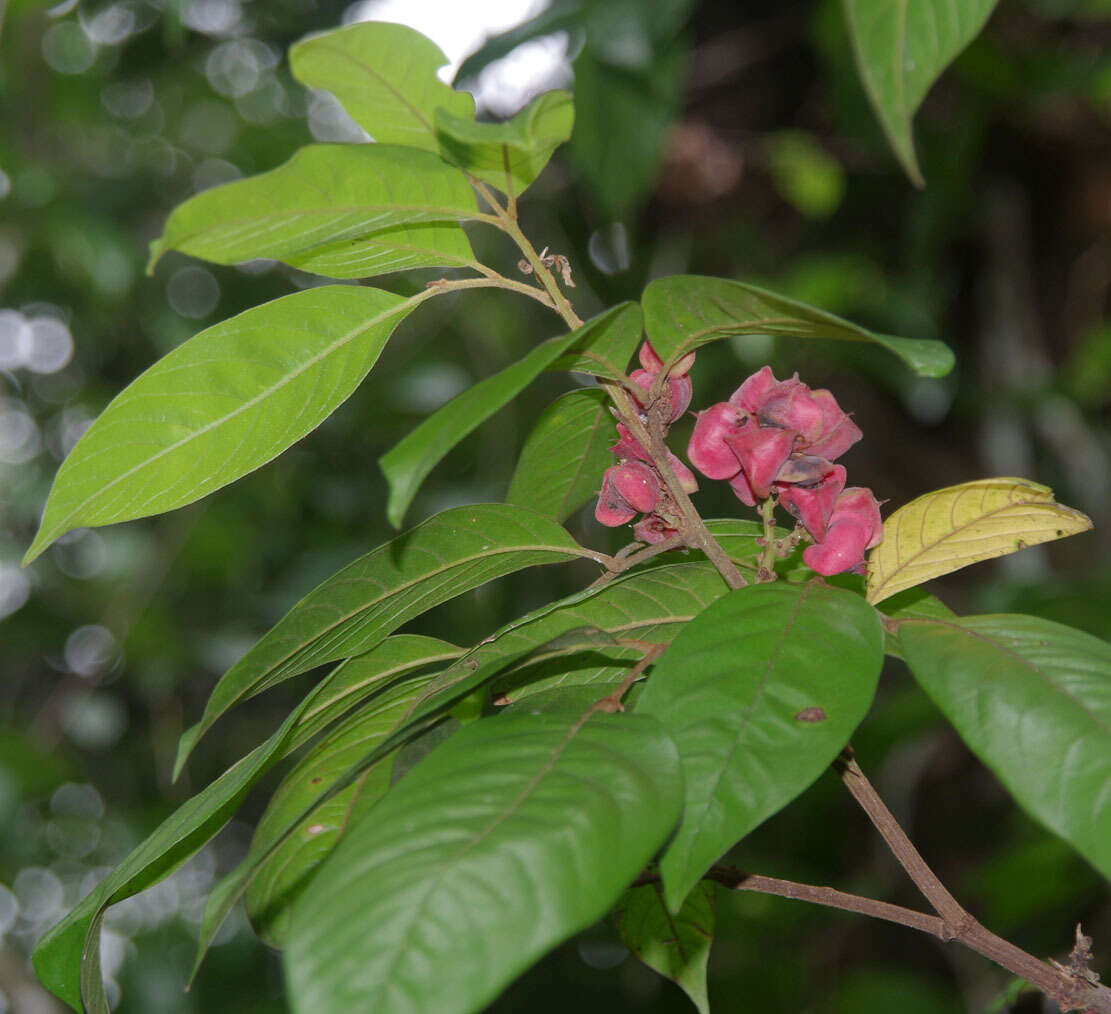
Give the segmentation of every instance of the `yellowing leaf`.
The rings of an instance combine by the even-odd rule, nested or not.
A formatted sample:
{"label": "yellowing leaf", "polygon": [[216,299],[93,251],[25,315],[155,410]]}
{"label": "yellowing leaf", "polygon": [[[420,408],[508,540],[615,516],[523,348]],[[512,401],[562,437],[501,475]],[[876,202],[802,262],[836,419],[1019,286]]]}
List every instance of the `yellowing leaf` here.
{"label": "yellowing leaf", "polygon": [[874,604],[925,581],[969,565],[1090,529],[1093,523],[1085,514],[1055,502],[1051,488],[1019,478],[1003,477],[973,481],[927,493],[894,512],[884,523],[884,540],[869,556],[867,600]]}

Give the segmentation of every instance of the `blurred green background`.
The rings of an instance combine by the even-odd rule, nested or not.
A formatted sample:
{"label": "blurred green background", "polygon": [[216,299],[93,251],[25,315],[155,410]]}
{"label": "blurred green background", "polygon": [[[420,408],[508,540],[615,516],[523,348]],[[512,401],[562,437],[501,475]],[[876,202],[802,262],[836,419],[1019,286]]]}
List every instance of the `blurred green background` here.
{"label": "blurred green background", "polygon": [[[572,258],[576,309],[585,318],[665,273],[694,272],[759,281],[885,332],[947,340],[960,363],[950,378],[922,381],[873,348],[749,338],[698,353],[695,407],[719,400],[762,363],[833,390],[866,433],[847,461],[853,480],[898,505],[929,489],[988,475],[1027,475],[1094,517],[1096,532],[963,571],[930,587],[958,612],[1028,611],[1111,637],[1111,320],[1111,5],[1105,0],[1007,0],[929,95],[915,127],[927,190],[914,191],[889,153],[857,80],[838,2],[701,2],[690,0],[369,0],[94,0],[56,4],[0,1],[0,1014],[59,1010],[35,984],[26,959],[35,939],[105,871],[194,790],[254,746],[305,688],[304,679],[241,707],[197,755],[181,784],[168,783],[175,743],[224,669],[301,595],[333,570],[388,537],[377,458],[438,404],[560,330],[557,319],[514,295],[478,292],[440,298],[406,322],[361,390],[316,432],[280,459],[221,493],[163,518],[67,536],[28,571],[18,569],[59,461],[111,397],[155,359],[203,327],[318,278],[267,263],[222,269],[170,255],[146,278],[145,249],[174,205],[201,188],[273,167],[307,141],[363,138],[326,94],[308,95],[290,79],[283,52],[300,35],[361,18],[404,20],[437,40],[488,116],[508,115],[537,91],[576,82],[577,134],[530,192],[521,214],[532,239]],[[1062,956],[1080,919],[1109,971],[1111,904],[1095,871],[1014,807],[996,780],[971,756],[895,661],[855,742],[860,761],[941,877],[988,926],[1036,954]],[[897,928],[774,898],[720,893],[710,992],[716,1010],[860,1014],[1042,1009],[1038,997],[1003,998],[1009,977],[977,956]],[[103,959],[120,1012],[283,1011],[279,962],[236,915],[220,935],[191,993],[182,992],[207,888],[244,853],[266,786],[215,842],[165,883],[109,913]],[[830,885],[921,908],[921,902],[831,774],[742,843],[729,858],[749,871]],[[491,1008],[499,1011],[688,1010],[680,991],[631,960],[605,924],[553,952]],[[427,482],[410,517],[503,495],[516,453],[544,404],[574,381],[551,375],[452,453]],[[458,599],[406,628],[470,644],[518,612],[583,585],[590,571],[575,565],[516,576]],[[588,511],[570,523],[578,538],[616,549],[621,534],[600,529]],[[499,237],[474,234],[477,249],[508,273],[517,259]],[[707,491],[698,501],[708,516],[737,514],[739,504]],[[390,276],[385,286],[414,292],[430,275]]]}

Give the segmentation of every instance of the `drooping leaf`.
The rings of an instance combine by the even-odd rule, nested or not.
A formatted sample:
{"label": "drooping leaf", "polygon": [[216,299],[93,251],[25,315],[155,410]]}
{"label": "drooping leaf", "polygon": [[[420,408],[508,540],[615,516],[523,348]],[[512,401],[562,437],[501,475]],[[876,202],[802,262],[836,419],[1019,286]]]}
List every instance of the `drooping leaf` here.
{"label": "drooping leaf", "polygon": [[837,755],[871,704],[883,659],[881,626],[877,612],[855,594],[819,584],[789,585],[780,582],[741,588],[718,600],[685,626],[656,664],[637,706],[637,713],[656,715],[671,735],[680,752],[686,794],[682,824],[660,863],[667,905],[674,912],[701,876],[729,847],[809,786]]}
{"label": "drooping leaf", "polygon": [[977,36],[996,4],[996,0],[962,0],[958,3],[930,0],[842,0],[857,65],[864,87],[896,156],[915,186],[925,185],[915,154],[912,133],[912,118],[932,85],[955,57]]}
{"label": "drooping leaf", "polygon": [[980,561],[1001,556],[1038,544],[1089,530],[1093,525],[1085,514],[1057,503],[1050,488],[1021,478],[1002,477],[974,481],[934,491],[905,504],[884,521],[884,541],[868,554],[867,600],[875,604],[903,590]]}
{"label": "drooping leaf", "polygon": [[349,115],[379,143],[415,147],[435,153],[439,150],[434,128],[435,111],[440,107],[456,118],[474,119],[474,101],[469,93],[455,91],[437,78],[437,69],[449,61],[432,41],[405,25],[381,22],[364,22],[308,38],[290,48],[290,64],[294,77],[308,87],[328,90],[337,97]]}
{"label": "drooping leaf", "polygon": [[574,119],[574,108],[571,96],[564,91],[551,91],[538,96],[516,115],[503,123],[477,123],[473,117],[459,118],[442,109],[436,111],[435,126],[442,156],[449,162],[460,167],[473,176],[505,192],[520,195],[544,169],[555,149],[570,138]]}
{"label": "drooping leaf", "polygon": [[570,333],[543,343],[511,366],[469,388],[435,412],[381,458],[379,463],[390,487],[387,515],[392,524],[399,526],[424,478],[449,451],[520,392],[567,350],[592,340],[595,334],[628,329],[634,317],[639,322],[639,310],[635,304],[623,303],[611,308]]}
{"label": "drooping leaf", "polygon": [[351,828],[294,908],[285,965],[293,1010],[473,1011],[486,1005],[522,970],[562,940],[600,918],[665,839],[678,815],[682,791],[674,748],[655,721],[641,716],[594,713],[590,717],[509,715],[468,725],[413,769],[365,818]]}
{"label": "drooping leaf", "polygon": [[389,145],[316,144],[300,149],[287,163],[269,172],[205,190],[178,206],[170,215],[161,238],[152,243],[149,271],[166,251],[175,250],[223,265],[259,258],[273,258],[303,269],[340,278],[353,278],[424,266],[472,266],[476,263],[468,240],[457,221],[472,219],[478,212],[474,192],[462,174],[429,152]]}
{"label": "drooping leaf", "polygon": [[53,483],[41,525],[24,561],[31,562],[57,537],[77,527],[105,525],[159,513],[191,503],[268,462],[317,426],[350,395],[370,370],[395,327],[425,296],[403,298],[381,290],[351,286],[325,286],[294,293],[246,311],[199,333],[144,372],[113,400],[64,461]]}
{"label": "drooping leaf", "polygon": [[921,376],[941,377],[952,369],[954,358],[948,347],[938,341],[895,337],[872,332],[825,311],[747,283],[703,276],[669,276],[649,283],[642,300],[647,335],[663,359],[674,360],[704,344],[735,335],[758,334],[872,343],[890,350]]}
{"label": "drooping leaf", "polygon": [[1111,877],[1111,645],[1091,635],[1051,621],[1023,615],[993,615],[947,620],[907,619],[899,621],[899,638],[909,669],[977,756],[995,773],[1023,808],[1072,845],[1106,877]]}
{"label": "drooping leaf", "polygon": [[604,392],[597,388],[569,392],[556,399],[540,418],[523,447],[506,496],[506,502],[529,508],[561,522],[595,496],[599,490],[603,472],[614,460],[606,449],[616,438],[614,421],[608,410],[608,401]]}
{"label": "drooping leaf", "polygon": [[707,995],[706,968],[714,931],[714,883],[699,882],[685,900],[677,913],[671,913],[665,903],[661,884],[653,883],[629,889],[618,903],[613,914],[616,929],[624,945],[648,966],[681,987],[701,1014],[709,1014],[710,1008]]}
{"label": "drooping leaf", "polygon": [[[347,827],[389,790],[394,754],[389,754],[362,772],[356,781],[314,808],[259,866],[246,890],[246,904],[255,930],[269,945],[281,946],[288,928],[290,906],[306,887],[312,872],[333,848]],[[306,808],[373,747],[395,732],[435,673],[425,673],[386,688],[340,724],[286,775],[271,799],[256,828],[250,851],[256,856],[266,853],[269,847]]]}
{"label": "drooping leaf", "polygon": [[448,509],[353,562],[319,585],[296,605],[220,679],[209,698],[201,720],[182,735],[175,764],[176,777],[200,736],[233,705],[318,665],[366,652],[407,620],[470,589],[523,568],[582,557],[598,559],[598,554],[580,547],[561,526],[528,510],[504,504],[484,504]]}

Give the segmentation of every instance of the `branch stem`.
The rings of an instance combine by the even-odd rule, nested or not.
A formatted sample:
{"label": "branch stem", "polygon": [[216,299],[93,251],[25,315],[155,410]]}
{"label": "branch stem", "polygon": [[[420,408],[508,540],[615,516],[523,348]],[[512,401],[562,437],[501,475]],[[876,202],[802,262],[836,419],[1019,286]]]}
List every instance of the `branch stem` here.
{"label": "branch stem", "polygon": [[775,534],[775,511],[776,501],[774,495],[770,495],[759,503],[759,512],[763,526],[763,550],[758,565],[757,582],[770,582],[776,580],[775,565],[777,553]]}
{"label": "branch stem", "polygon": [[1040,990],[1064,1012],[1083,1009],[1090,1014],[1111,1014],[1111,990],[1081,974],[1044,962],[991,932],[962,907],[927,864],[882,800],[853,757],[850,747],[833,763],[845,786],[867,815],[896,859],[940,917],[940,932],[933,934],[945,941],[956,941],[988,958]]}

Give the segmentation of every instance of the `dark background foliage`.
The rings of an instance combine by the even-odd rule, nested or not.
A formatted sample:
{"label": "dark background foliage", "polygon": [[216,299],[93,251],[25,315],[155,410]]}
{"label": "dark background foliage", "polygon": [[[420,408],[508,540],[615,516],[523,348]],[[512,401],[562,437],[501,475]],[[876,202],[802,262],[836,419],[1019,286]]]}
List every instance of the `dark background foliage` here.
{"label": "dark background foliage", "polygon": [[[176,786],[168,781],[176,741],[225,667],[319,579],[388,536],[377,458],[440,402],[560,330],[555,318],[511,295],[474,292],[436,300],[403,326],[365,386],[315,434],[232,489],[160,519],[71,535],[25,573],[17,568],[60,458],[115,392],[160,355],[205,326],[314,278],[282,268],[224,269],[169,256],[146,278],[145,249],[171,208],[199,188],[274,166],[310,139],[355,139],[334,106],[291,82],[283,52],[297,37],[356,16],[394,17],[407,5],[286,0],[124,0],[58,4],[0,0],[0,828],[0,1011],[54,1011],[25,964],[32,941],[163,816],[272,729],[301,687],[267,694],[222,723]],[[934,589],[956,611],[1027,611],[1110,636],[1111,330],[1111,10],[1105,0],[1008,0],[930,94],[915,126],[928,189],[916,192],[893,161],[857,80],[838,2],[726,3],[653,0],[575,4],[557,1],[505,41],[491,43],[461,68],[493,113],[506,114],[532,89],[576,80],[577,136],[529,193],[523,223],[534,240],[572,258],[577,309],[584,318],[667,273],[696,272],[763,282],[881,331],[947,340],[959,367],[944,381],[920,380],[873,349],[748,338],[707,348],[694,371],[696,407],[720,399],[763,362],[833,389],[866,433],[849,462],[854,479],[897,505],[935,487],[1000,473],[1036,478],[1094,518],[1096,533],[1022,553],[939,581]],[[1105,961],[1111,942],[1111,905],[1095,871],[1016,809],[997,782],[967,752],[897,662],[854,744],[863,764],[940,875],[986,924],[1036,954],[1061,956],[1079,918]],[[710,997],[723,1010],[843,1012],[988,1010],[1008,982],[983,960],[904,930],[779,899],[721,893]],[[278,959],[234,919],[188,995],[182,992],[205,891],[242,854],[265,793],[173,879],[110,914],[105,957],[124,1011],[281,1011]],[[746,870],[836,886],[917,907],[919,900],[831,775],[743,842],[730,858]],[[552,954],[511,988],[494,1010],[687,1009],[679,991],[632,961],[602,924]],[[542,408],[568,381],[551,376],[460,446],[429,479],[410,516],[503,495],[516,452]],[[512,615],[580,584],[587,571],[565,566],[512,577],[441,607],[411,628],[469,644]],[[587,512],[571,521],[577,537],[617,546]],[[699,502],[706,516],[737,514],[737,504],[708,492]],[[406,8],[422,30],[438,22],[434,1]],[[420,288],[427,274],[389,278],[397,292]],[[488,259],[511,271],[510,250],[492,247]],[[508,63],[482,66],[534,36]]]}

